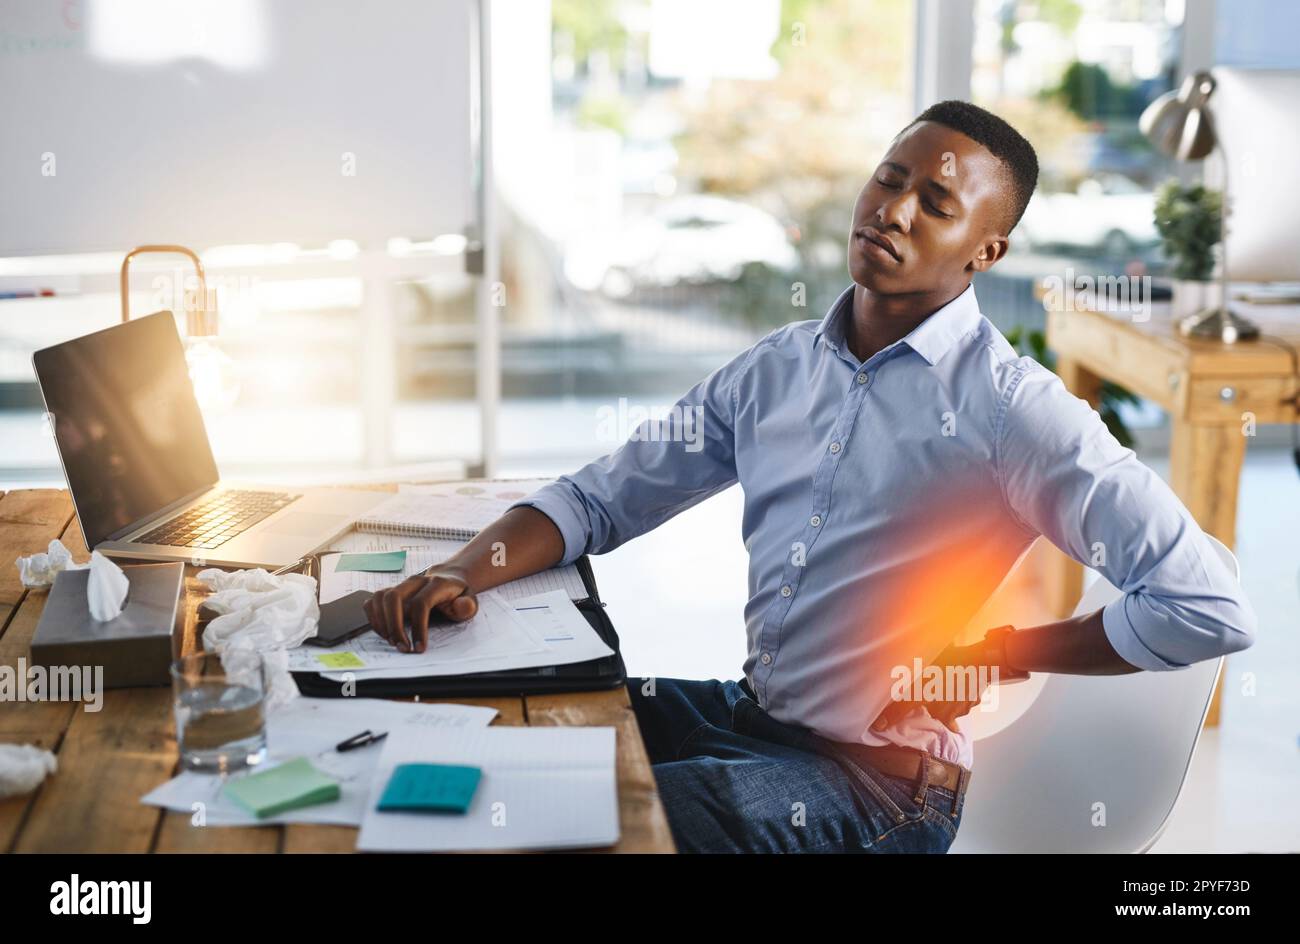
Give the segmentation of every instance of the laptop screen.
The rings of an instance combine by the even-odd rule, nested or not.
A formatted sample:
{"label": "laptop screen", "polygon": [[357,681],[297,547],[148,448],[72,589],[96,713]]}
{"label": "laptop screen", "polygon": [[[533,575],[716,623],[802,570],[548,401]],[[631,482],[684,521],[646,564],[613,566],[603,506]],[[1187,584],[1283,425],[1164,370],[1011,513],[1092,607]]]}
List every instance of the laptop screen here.
{"label": "laptop screen", "polygon": [[188,372],[174,317],[170,312],[159,312],[34,353],[33,362],[86,542],[90,548],[170,504],[217,483],[218,474]]}

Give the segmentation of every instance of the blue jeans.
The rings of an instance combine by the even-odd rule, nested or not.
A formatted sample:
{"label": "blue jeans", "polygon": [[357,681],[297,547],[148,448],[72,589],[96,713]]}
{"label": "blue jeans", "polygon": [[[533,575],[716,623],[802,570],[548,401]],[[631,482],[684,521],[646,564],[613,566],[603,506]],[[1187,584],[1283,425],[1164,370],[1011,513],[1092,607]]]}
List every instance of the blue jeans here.
{"label": "blue jeans", "polygon": [[629,679],[628,690],[677,847],[681,852],[877,852],[946,853],[959,827],[964,797],[940,786],[926,785],[920,803],[916,802],[918,782],[878,771],[855,758],[842,746],[801,728],[776,721],[760,708],[747,682],[696,681],[658,678],[651,680]]}

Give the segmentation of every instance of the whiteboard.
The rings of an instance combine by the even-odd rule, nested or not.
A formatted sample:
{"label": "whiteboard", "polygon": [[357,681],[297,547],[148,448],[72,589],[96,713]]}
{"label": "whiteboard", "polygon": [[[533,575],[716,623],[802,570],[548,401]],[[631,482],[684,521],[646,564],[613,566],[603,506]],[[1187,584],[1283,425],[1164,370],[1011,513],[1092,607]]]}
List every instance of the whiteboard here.
{"label": "whiteboard", "polygon": [[122,250],[141,243],[176,242],[200,248],[221,244],[291,242],[314,247],[335,239],[354,239],[364,248],[381,248],[392,235],[422,238],[463,230],[473,219],[471,140],[471,0],[0,0],[0,256]]}

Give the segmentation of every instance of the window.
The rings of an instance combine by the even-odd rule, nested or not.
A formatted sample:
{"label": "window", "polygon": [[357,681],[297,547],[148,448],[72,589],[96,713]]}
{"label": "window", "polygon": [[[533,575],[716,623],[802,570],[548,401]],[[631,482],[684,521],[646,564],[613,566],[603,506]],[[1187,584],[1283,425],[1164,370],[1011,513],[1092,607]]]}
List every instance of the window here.
{"label": "window", "polygon": [[713,0],[552,0],[544,63],[530,49],[542,27],[527,9],[510,10],[510,37],[494,36],[496,59],[508,56],[511,68],[494,70],[496,164],[503,215],[503,275],[509,299],[503,313],[501,455],[505,470],[561,471],[618,446],[628,431],[597,422],[598,411],[625,398],[644,409],[668,405],[711,370],[787,321],[818,319],[848,282],[844,251],[854,199],[888,142],[912,117],[914,4],[895,0]]}
{"label": "window", "polygon": [[988,314],[1005,330],[1017,324],[1041,327],[1042,310],[1033,293],[1034,283],[1045,274],[1066,272],[1105,274],[1156,272],[1162,265],[1153,219],[1154,189],[1175,171],[1169,162],[1155,153],[1138,131],[1138,119],[1146,104],[1175,84],[1182,39],[1183,4],[1174,0],[976,0],[971,95],[975,102],[1000,114],[1023,132],[1039,152],[1040,174],[1038,190],[1012,238],[1013,250],[993,271],[977,279],[977,290]]}

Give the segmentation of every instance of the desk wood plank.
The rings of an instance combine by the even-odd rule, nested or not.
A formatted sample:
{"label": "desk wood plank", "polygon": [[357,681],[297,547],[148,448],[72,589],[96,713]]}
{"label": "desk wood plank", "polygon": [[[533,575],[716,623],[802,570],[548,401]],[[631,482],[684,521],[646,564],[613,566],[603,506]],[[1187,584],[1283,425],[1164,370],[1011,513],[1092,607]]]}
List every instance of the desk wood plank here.
{"label": "desk wood plank", "polygon": [[[6,493],[0,501],[0,584],[7,588],[0,591],[12,604],[0,604],[0,664],[17,668],[19,658],[26,660],[30,653],[30,643],[48,596],[48,590],[27,590],[21,586],[15,564],[16,557],[44,550],[52,538],[60,537],[75,559],[85,559],[87,552],[67,494],[56,490],[30,490]],[[80,707],[71,702],[7,702],[0,713],[0,743],[32,744],[56,752],[73,715]],[[12,850],[40,787],[35,793],[0,800],[0,850]],[[12,584],[4,584],[12,574]]]}
{"label": "desk wood plank", "polygon": [[675,846],[659,797],[654,777],[626,689],[622,687],[608,691],[532,696],[525,698],[530,725],[611,726],[616,729],[616,756],[621,840],[608,851],[629,852],[674,852]]}
{"label": "desk wood plank", "polygon": [[[60,743],[74,713],[81,711],[81,707],[73,702],[32,702],[6,703],[0,708],[0,743],[32,744],[58,754]],[[43,609],[46,595],[42,592],[29,596],[11,621],[9,630],[0,641],[0,664],[16,667],[19,656],[25,660],[29,654],[30,640]],[[36,793],[0,799],[0,850],[12,849],[34,797],[44,787],[38,787]]]}
{"label": "desk wood plank", "polygon": [[50,540],[61,536],[73,516],[71,501],[66,492],[49,489],[9,491],[0,496],[0,637],[4,634],[8,625],[26,594],[15,563],[18,557],[45,551]]}
{"label": "desk wood plank", "polygon": [[140,803],[140,797],[169,777],[176,762],[170,687],[114,689],[105,693],[101,712],[75,712],[59,751],[60,772],[41,787],[14,850],[22,852],[147,852],[152,848],[161,810]]}
{"label": "desk wood plank", "polygon": [[[9,492],[0,502],[1,507],[13,496],[19,496],[28,522],[39,520],[47,531],[37,532],[33,523],[14,528],[0,527],[0,568],[6,564],[4,557],[12,551],[14,533],[25,535],[27,540],[36,540],[42,550],[52,538],[59,537],[75,559],[84,559],[88,556],[78,523],[71,515],[70,505],[51,500],[61,494],[50,490],[38,492]],[[55,750],[75,706],[69,703],[45,702],[17,702],[6,705],[0,716],[0,741],[37,744],[47,749]],[[0,642],[0,664],[16,668],[20,659],[29,658],[31,641],[48,597],[48,588],[27,590],[18,583],[15,608]],[[17,582],[15,556],[8,558],[6,571],[12,571]],[[43,494],[44,500],[34,497]],[[20,553],[31,553],[30,548]]]}
{"label": "desk wood plank", "polygon": [[[143,852],[151,849],[162,811],[142,805],[138,799],[169,776],[176,761],[170,686],[107,691],[100,712],[87,712],[77,705],[66,706],[70,711],[58,750],[60,769],[34,795],[25,825],[13,846],[16,851],[98,851]],[[76,559],[83,559],[88,554],[78,523],[73,518],[62,537]],[[12,640],[0,640],[0,645],[21,642],[25,652],[29,650],[31,634],[25,629]],[[23,618],[36,597],[32,595],[24,605]],[[185,616],[178,612],[178,624]]]}
{"label": "desk wood plank", "polygon": [[191,814],[165,810],[153,851],[161,853],[206,853],[210,854],[275,853],[281,851],[284,827],[278,824],[263,826],[233,827],[197,826],[193,824]]}

